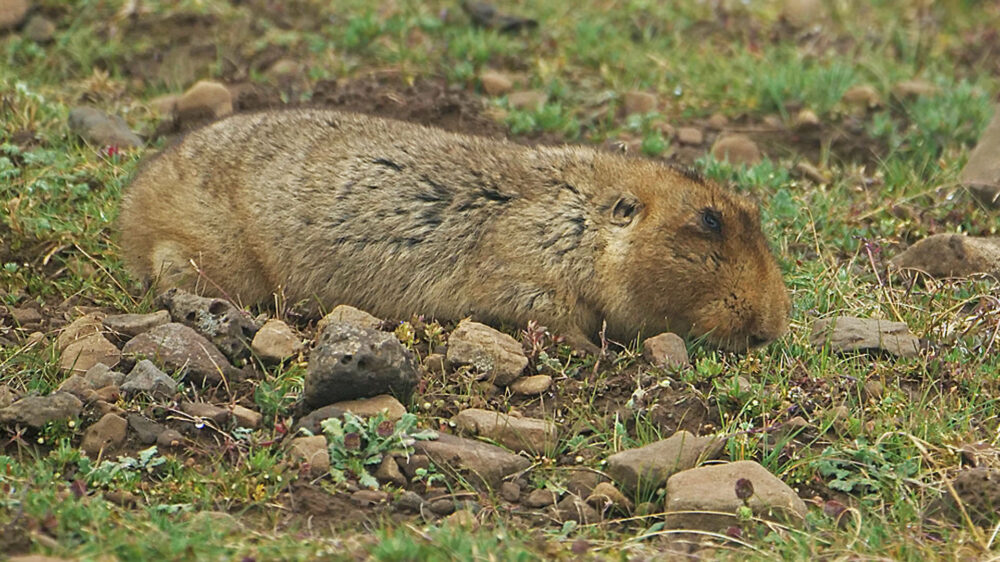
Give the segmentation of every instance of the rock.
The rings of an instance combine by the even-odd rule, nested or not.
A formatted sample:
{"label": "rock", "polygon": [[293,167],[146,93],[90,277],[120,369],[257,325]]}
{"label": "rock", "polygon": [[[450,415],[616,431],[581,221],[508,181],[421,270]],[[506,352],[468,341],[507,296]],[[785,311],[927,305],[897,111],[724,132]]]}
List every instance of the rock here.
{"label": "rock", "polygon": [[507,33],[513,33],[536,28],[539,23],[535,20],[513,15],[498,11],[491,2],[479,1],[466,1],[461,3],[463,10],[470,18],[473,24]]}
{"label": "rock", "polygon": [[60,352],[64,351],[69,345],[77,341],[93,335],[99,335],[103,333],[103,325],[102,321],[104,317],[103,313],[90,313],[79,318],[74,321],[60,330],[55,343],[56,350]]}
{"label": "rock", "polygon": [[0,409],[6,408],[12,404],[16,401],[18,397],[16,393],[12,390],[5,384],[0,384]]}
{"label": "rock", "polygon": [[314,408],[337,402],[389,393],[404,399],[408,398],[416,384],[418,377],[413,356],[394,335],[354,325],[342,324],[328,324],[320,334],[310,354],[303,395],[306,404]]}
{"label": "rock", "polygon": [[230,412],[238,427],[253,429],[259,428],[263,418],[262,414],[254,410],[238,405],[234,405],[230,407]]}
{"label": "rock", "polygon": [[989,528],[994,527],[1000,518],[1000,470],[986,467],[961,470],[954,478],[950,487],[944,485],[941,498],[933,503],[929,509],[931,517],[937,519],[942,516],[960,524],[966,523],[963,509],[974,525]]}
{"label": "rock", "polygon": [[266,71],[269,76],[279,79],[293,79],[302,75],[304,71],[304,66],[297,61],[289,58],[281,58],[270,65]]}
{"label": "rock", "polygon": [[228,421],[230,414],[228,409],[208,403],[198,402],[191,402],[185,401],[180,404],[181,411],[195,418],[201,418],[213,421],[216,425],[221,425]]}
{"label": "rock", "polygon": [[701,145],[704,141],[704,134],[700,129],[693,127],[680,127],[676,133],[679,144],[696,146]]}
{"label": "rock", "polygon": [[322,433],[321,422],[332,417],[341,418],[345,411],[337,405],[328,405],[315,410],[300,419],[295,427],[296,431],[304,429],[317,436]]}
{"label": "rock", "polygon": [[397,399],[390,395],[380,395],[371,398],[337,402],[333,406],[352,413],[361,417],[372,417],[384,412],[388,420],[395,421],[400,420],[407,410]]}
{"label": "rock", "polygon": [[76,107],[69,112],[69,126],[72,131],[90,144],[102,147],[107,146],[115,146],[121,148],[129,148],[142,146],[143,142],[138,136],[129,129],[127,123],[120,116],[112,116],[94,108],[88,107]]}
{"label": "rock", "polygon": [[665,526],[669,529],[687,529],[718,532],[738,523],[736,512],[744,503],[736,495],[736,481],[742,479],[748,479],[752,485],[753,494],[747,501],[754,515],[799,527],[804,523],[807,507],[792,489],[754,461],[738,461],[731,463],[705,466],[683,471],[673,475],[667,482],[665,506]]}
{"label": "rock", "polygon": [[506,94],[512,90],[513,86],[513,82],[509,77],[502,73],[494,71],[485,71],[480,74],[480,82],[485,93],[490,96],[501,96]]}
{"label": "rock", "polygon": [[428,508],[437,515],[442,516],[446,516],[454,513],[456,508],[454,498],[442,498],[440,499],[428,502]]}
{"label": "rock", "polygon": [[904,358],[917,356],[919,352],[919,340],[911,334],[904,323],[878,319],[870,319],[842,316],[818,320],[814,322],[810,340],[811,345],[818,347],[829,345],[832,350],[842,352],[882,350]]}
{"label": "rock", "polygon": [[172,320],[194,329],[197,333],[206,338],[233,363],[248,358],[250,354],[250,343],[259,329],[251,317],[226,300],[199,296],[175,288],[167,291],[156,299],[168,310]]}
{"label": "rock", "polygon": [[551,376],[547,375],[537,375],[533,376],[520,377],[509,385],[511,392],[518,395],[534,396],[545,393],[551,386],[553,381]]}
{"label": "rock", "polygon": [[119,386],[111,384],[94,390],[97,400],[113,403],[119,400],[121,396],[121,392]]}
{"label": "rock", "polygon": [[760,151],[756,144],[747,136],[740,134],[729,134],[720,137],[713,146],[711,151],[713,156],[718,160],[723,160],[735,165],[746,165],[751,166],[758,163],[763,159]]}
{"label": "rock", "polygon": [[971,153],[968,161],[958,177],[961,184],[971,191],[974,196],[984,204],[990,207],[996,208],[1000,207],[1000,105],[996,105],[994,109],[993,117],[982,134],[976,146]]}
{"label": "rock", "polygon": [[656,367],[679,368],[690,364],[687,348],[683,339],[676,334],[667,332],[647,339],[643,342],[643,355],[646,360]]}
{"label": "rock", "polygon": [[600,482],[587,497],[585,501],[596,509],[602,510],[609,505],[621,512],[630,513],[633,509],[633,502],[627,498],[612,484],[608,482]]}
{"label": "rock", "polygon": [[390,455],[385,455],[374,475],[379,482],[392,484],[401,487],[407,485],[407,480],[401,471],[394,457]]}
{"label": "rock", "polygon": [[430,468],[430,460],[428,456],[421,454],[413,454],[406,456],[397,458],[397,462],[405,476],[409,479],[413,479],[416,475],[416,471],[420,469],[426,470]]}
{"label": "rock", "polygon": [[314,435],[316,436],[298,437],[292,440],[290,446],[289,455],[292,460],[296,460],[308,465],[309,473],[314,477],[320,476],[326,474],[330,469],[330,458],[326,438],[322,435]]}
{"label": "rock", "polygon": [[659,488],[675,473],[692,468],[700,462],[714,457],[722,448],[725,441],[712,436],[698,437],[682,429],[669,438],[638,448],[621,451],[607,458],[607,472],[624,490],[645,492]]}
{"label": "rock", "polygon": [[502,483],[500,489],[500,496],[506,501],[514,503],[518,502],[520,499],[520,495],[521,491],[520,486],[516,483],[507,481]]}
{"label": "rock", "polygon": [[527,507],[532,508],[542,508],[554,505],[558,502],[559,496],[557,493],[550,490],[542,489],[535,489],[527,495],[522,503]]}
{"label": "rock", "polygon": [[647,114],[657,109],[657,97],[652,93],[641,91],[628,91],[623,96],[623,106],[626,115],[637,114]]}
{"label": "rock", "polygon": [[41,429],[47,422],[73,419],[79,417],[83,404],[79,399],[69,393],[61,392],[56,392],[46,396],[26,396],[14,402],[9,406],[0,409],[0,423],[9,426],[15,424],[26,426],[35,429]]}
{"label": "rock", "polygon": [[808,109],[802,109],[797,114],[794,121],[794,127],[799,130],[810,130],[818,128],[822,123],[816,113]]}
{"label": "rock", "polygon": [[86,371],[84,378],[91,387],[95,389],[106,387],[110,385],[120,386],[124,382],[125,376],[123,373],[114,370],[102,363],[98,363]]}
{"label": "rock", "polygon": [[721,130],[725,129],[728,125],[728,119],[723,115],[719,113],[715,113],[709,117],[706,123],[709,127],[715,130]]}
{"label": "rock", "polygon": [[102,319],[102,324],[105,329],[117,335],[127,338],[131,338],[136,336],[153,328],[169,323],[171,319],[169,312],[165,310],[160,310],[156,312],[147,314],[124,314],[108,316]]}
{"label": "rock", "polygon": [[36,331],[29,334],[25,341],[25,345],[29,346],[33,346],[43,344],[46,338],[45,334],[41,332]]}
{"label": "rock", "polygon": [[396,509],[400,511],[405,511],[415,513],[420,513],[422,507],[425,503],[424,499],[417,493],[409,490],[406,490],[400,494],[399,498],[393,504]]}
{"label": "rock", "polygon": [[203,80],[196,83],[177,99],[175,107],[175,114],[178,120],[184,123],[188,123],[219,118],[231,114],[233,110],[233,102],[231,93],[224,85],[217,82]]}
{"label": "rock", "polygon": [[529,362],[520,344],[512,337],[483,324],[464,319],[451,334],[448,340],[447,360],[451,366],[471,366],[484,375],[486,379],[500,386],[506,386],[518,378]]}
{"label": "rock", "polygon": [[785,0],[782,8],[781,15],[782,20],[792,27],[799,29],[807,29],[816,26],[823,18],[825,14],[825,6],[823,0]]}
{"label": "rock", "polygon": [[184,442],[184,438],[177,430],[167,428],[157,436],[156,443],[158,447],[165,448],[177,447]]}
{"label": "rock", "polygon": [[431,373],[441,374],[445,373],[446,367],[446,359],[444,355],[439,353],[431,353],[426,356],[423,361],[422,364],[423,369]]}
{"label": "rock", "polygon": [[40,15],[35,15],[29,19],[23,30],[24,35],[31,40],[37,43],[48,43],[53,39],[56,29],[55,25],[52,21],[45,17]]}
{"label": "rock", "polygon": [[548,97],[546,93],[536,90],[526,90],[524,91],[513,92],[508,95],[508,103],[511,108],[528,111],[538,111],[547,101]]}
{"label": "rock", "polygon": [[109,413],[103,416],[100,420],[89,427],[84,434],[80,448],[91,457],[106,456],[108,452],[115,450],[123,444],[125,440],[128,426],[128,422],[118,415]]}
{"label": "rock", "polygon": [[166,427],[138,414],[128,414],[127,419],[129,426],[135,433],[137,438],[142,444],[147,445],[155,443],[159,435],[167,429]]}
{"label": "rock", "polygon": [[67,372],[85,373],[97,364],[103,364],[113,368],[121,359],[121,353],[117,347],[101,334],[93,334],[75,341],[67,346],[60,355],[60,368]]}
{"label": "rock", "polygon": [[329,313],[324,316],[317,324],[315,333],[320,334],[331,324],[348,324],[373,330],[377,330],[382,324],[382,320],[362,310],[346,305],[338,305]]}
{"label": "rock", "polygon": [[590,470],[575,470],[569,478],[565,486],[569,492],[583,498],[588,497],[593,491],[599,483],[607,480],[605,476],[598,472]]}
{"label": "rock", "polygon": [[936,278],[950,277],[964,277],[977,274],[1000,276],[1000,237],[973,237],[956,234],[935,234],[918,242],[890,261],[890,265],[897,271],[910,270],[920,271]]}
{"label": "rock", "polygon": [[371,507],[387,501],[389,497],[387,493],[379,490],[371,490],[363,489],[352,493],[351,500],[357,505],[361,507]]}
{"label": "rock", "polygon": [[601,518],[599,513],[598,513],[584,501],[578,497],[572,495],[568,495],[558,503],[556,508],[559,518],[564,521],[575,521],[581,524],[589,524],[598,522]]}
{"label": "rock", "polygon": [[935,85],[929,82],[922,80],[909,80],[900,82],[894,85],[892,89],[894,95],[902,99],[936,95],[940,89]]}
{"label": "rock", "polygon": [[868,109],[877,107],[882,103],[878,92],[873,86],[866,84],[853,86],[846,91],[842,97],[842,102],[848,105]]}
{"label": "rock", "polygon": [[24,19],[29,9],[29,5],[27,0],[0,0],[0,31],[7,31],[16,28]]}
{"label": "rock", "polygon": [[126,396],[131,396],[142,393],[154,398],[166,399],[172,397],[177,389],[177,382],[158,368],[151,361],[145,360],[138,361],[119,387]]}
{"label": "rock", "polygon": [[257,356],[266,361],[279,362],[295,355],[302,346],[302,342],[285,322],[277,319],[269,319],[256,333],[251,344],[251,349]]}
{"label": "rock", "polygon": [[[8,307],[8,311],[15,323],[20,327],[37,326],[42,323],[43,317],[40,311],[34,306],[26,306],[22,307]],[[58,346],[57,350],[62,350]]]}
{"label": "rock", "polygon": [[449,470],[457,473],[476,485],[485,485],[492,488],[498,487],[505,477],[528,468],[531,464],[528,459],[508,452],[499,447],[468,439],[440,433],[438,440],[418,440],[414,445],[416,453],[427,456],[439,469]]}
{"label": "rock", "polygon": [[480,522],[474,513],[466,509],[456,511],[444,519],[444,524],[453,526],[462,527],[473,530],[479,528]]}
{"label": "rock", "polygon": [[74,395],[85,403],[90,402],[97,399],[97,395],[94,389],[86,380],[83,376],[74,374],[61,383],[57,390],[63,392],[67,392]]}
{"label": "rock", "polygon": [[491,439],[515,451],[526,451],[534,453],[541,453],[554,450],[558,439],[557,427],[553,423],[545,420],[530,418],[520,418],[501,413],[478,409],[466,409],[455,415],[452,420],[461,431]]}
{"label": "rock", "polygon": [[123,354],[135,358],[154,358],[165,370],[182,373],[189,380],[195,384],[216,385],[222,383],[224,377],[231,381],[242,379],[242,373],[230,364],[226,357],[205,338],[189,327],[178,323],[169,323],[152,329],[135,337],[124,345]]}

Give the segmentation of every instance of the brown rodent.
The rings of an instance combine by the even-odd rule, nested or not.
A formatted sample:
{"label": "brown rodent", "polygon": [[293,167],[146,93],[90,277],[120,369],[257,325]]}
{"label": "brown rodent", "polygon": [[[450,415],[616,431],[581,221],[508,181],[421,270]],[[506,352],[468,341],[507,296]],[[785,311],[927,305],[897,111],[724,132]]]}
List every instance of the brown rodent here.
{"label": "brown rodent", "polygon": [[760,228],[758,209],[752,202],[699,177],[653,161],[600,152],[584,147],[526,147],[504,141],[457,134],[402,122],[317,108],[235,115],[191,133],[142,166],[125,193],[120,220],[124,257],[132,272],[163,287],[178,286],[227,297],[246,304],[267,301],[280,291],[288,302],[309,301],[327,309],[344,302],[383,317],[404,318],[416,313],[446,321],[471,316],[485,322],[522,326],[532,319],[588,349],[606,320],[608,338],[622,342],[667,330],[703,338],[715,346],[736,351],[771,341],[786,331],[789,301],[783,279]]}

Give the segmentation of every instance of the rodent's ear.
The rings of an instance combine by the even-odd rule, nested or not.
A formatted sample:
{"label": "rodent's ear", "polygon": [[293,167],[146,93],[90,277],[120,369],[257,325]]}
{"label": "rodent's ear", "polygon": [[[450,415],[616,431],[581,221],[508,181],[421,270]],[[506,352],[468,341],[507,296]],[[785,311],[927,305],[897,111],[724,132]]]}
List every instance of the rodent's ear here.
{"label": "rodent's ear", "polygon": [[632,223],[635,218],[643,208],[642,203],[635,197],[626,193],[620,197],[614,204],[611,209],[611,215],[610,220],[612,224],[619,226],[627,226]]}

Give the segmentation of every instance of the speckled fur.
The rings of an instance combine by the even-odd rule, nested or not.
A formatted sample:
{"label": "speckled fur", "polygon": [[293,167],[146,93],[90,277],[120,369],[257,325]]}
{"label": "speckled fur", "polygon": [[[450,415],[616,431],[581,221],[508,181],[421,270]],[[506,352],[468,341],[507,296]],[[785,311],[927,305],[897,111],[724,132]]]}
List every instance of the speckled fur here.
{"label": "speckled fur", "polygon": [[[309,301],[325,309],[344,302],[384,317],[401,318],[417,313],[440,319],[457,319],[470,315],[482,321],[522,325],[532,318],[584,346],[607,321],[609,337],[624,341],[665,330],[701,336],[717,346],[737,350],[774,339],[786,330],[789,301],[780,273],[761,232],[756,205],[698,177],[652,161],[599,152],[585,147],[526,147],[502,141],[450,133],[413,124],[327,110],[300,109],[233,116],[191,133],[142,166],[125,195],[121,214],[122,246],[127,265],[144,280],[228,296],[245,304],[270,300],[279,289],[290,302]],[[716,209],[723,222],[721,233],[706,229],[700,219],[705,208]]]}

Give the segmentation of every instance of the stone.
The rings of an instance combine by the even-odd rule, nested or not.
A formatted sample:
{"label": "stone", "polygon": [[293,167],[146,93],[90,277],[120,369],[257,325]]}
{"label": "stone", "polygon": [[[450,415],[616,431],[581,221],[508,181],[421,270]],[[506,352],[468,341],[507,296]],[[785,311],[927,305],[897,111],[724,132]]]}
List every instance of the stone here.
{"label": "stone", "polygon": [[230,418],[230,412],[228,409],[208,403],[184,401],[180,405],[180,410],[192,417],[201,418],[212,421],[218,425],[224,424]]}
{"label": "stone", "polygon": [[821,124],[821,121],[815,112],[809,109],[802,109],[797,114],[794,121],[794,127],[799,130],[810,130],[818,128]]}
{"label": "stone", "polygon": [[942,487],[942,496],[929,507],[929,516],[934,519],[946,519],[964,525],[966,513],[974,525],[987,528],[994,527],[1000,519],[1000,470],[987,467],[978,467],[959,471],[950,484]]}
{"label": "stone", "polygon": [[808,508],[791,488],[754,461],[738,461],[731,463],[704,466],[676,473],[667,480],[664,523],[667,529],[686,529],[719,532],[739,523],[736,513],[744,502],[736,496],[736,482],[741,479],[748,479],[752,485],[753,494],[746,500],[754,515],[798,527],[802,527]]}
{"label": "stone", "polygon": [[381,395],[365,399],[365,398],[353,400],[337,402],[333,406],[352,413],[360,417],[373,417],[381,413],[385,414],[388,420],[395,421],[400,420],[407,410],[397,399],[390,395]]}
{"label": "stone", "polygon": [[393,334],[349,324],[337,323],[327,325],[321,332],[315,345],[309,354],[308,367],[303,393],[303,401],[312,409],[341,401],[390,394],[406,400],[414,389],[418,376],[413,356]]}
{"label": "stone", "polygon": [[717,139],[711,150],[713,156],[718,160],[723,160],[735,165],[746,165],[751,166],[758,163],[763,159],[760,151],[756,144],[747,136],[740,134],[727,134]]}
{"label": "stone", "polygon": [[230,411],[232,417],[238,427],[253,429],[259,428],[263,417],[261,413],[240,405],[232,405]]}
{"label": "stone", "polygon": [[424,499],[418,494],[410,490],[407,490],[402,492],[393,505],[396,510],[414,513],[420,513],[422,507],[425,503]]}
{"label": "stone", "polygon": [[702,461],[715,457],[724,445],[724,440],[711,436],[698,437],[685,430],[680,430],[669,438],[641,447],[619,452],[608,457],[606,471],[623,490],[646,492],[658,489],[675,473],[692,468]]}
{"label": "stone", "polygon": [[584,469],[579,469],[573,471],[566,484],[566,487],[569,492],[583,498],[588,497],[593,491],[599,483],[607,480],[603,474],[592,470]]}
{"label": "stone", "polygon": [[158,297],[157,301],[168,310],[173,321],[188,326],[207,339],[231,362],[235,363],[249,357],[250,353],[250,344],[259,328],[249,315],[224,299],[203,297],[175,288],[165,292]]}
{"label": "stone", "polygon": [[536,375],[532,376],[521,377],[517,379],[508,386],[511,392],[517,395],[534,396],[545,393],[551,387],[553,380],[551,376],[547,375]]}
{"label": "stone", "polygon": [[186,325],[178,323],[169,323],[150,330],[135,337],[124,345],[123,354],[135,359],[148,358],[155,359],[166,371],[179,372],[192,383],[212,386],[222,384],[224,377],[231,381],[243,379],[242,373],[230,364],[224,355],[208,340]]}
{"label": "stone", "polygon": [[628,91],[623,96],[623,106],[626,115],[639,114],[646,114],[656,110],[658,101],[656,95],[648,92],[640,91]]}
{"label": "stone", "polygon": [[530,460],[493,445],[446,434],[440,434],[437,440],[421,440],[414,443],[415,452],[429,458],[439,470],[446,470],[465,478],[475,485],[483,485],[494,488],[500,485],[504,478],[528,468],[531,464]]}
{"label": "stone", "polygon": [[24,35],[29,39],[38,43],[48,43],[53,39],[56,29],[55,25],[52,21],[45,17],[40,15],[34,15],[28,21],[23,30]]}
{"label": "stone", "polygon": [[500,496],[506,501],[514,503],[518,502],[520,499],[521,488],[517,483],[506,481],[501,484],[500,491]]}
{"label": "stone", "polygon": [[633,502],[626,497],[612,484],[608,482],[600,482],[586,498],[586,502],[596,509],[602,510],[609,506],[614,508],[621,512],[630,513],[633,509]]}
{"label": "stone", "polygon": [[80,448],[91,457],[106,456],[108,452],[115,450],[123,444],[127,435],[128,422],[123,418],[115,414],[110,413],[105,415],[97,422],[88,427],[84,434]]}
{"label": "stone", "polygon": [[103,333],[103,325],[102,321],[104,317],[104,313],[91,313],[78,318],[68,325],[61,329],[55,343],[56,350],[60,352],[64,351],[69,345],[77,341],[93,335],[99,335]]}
{"label": "stone", "polygon": [[916,357],[919,353],[919,339],[910,333],[906,324],[877,318],[873,319],[842,316],[814,321],[810,341],[812,345],[818,347],[828,346],[833,350],[839,352],[851,352],[884,351],[903,358]]}
{"label": "stone", "polygon": [[534,489],[524,499],[522,503],[527,507],[532,508],[542,508],[554,505],[559,501],[559,495],[554,491],[543,489]]}
{"label": "stone", "polygon": [[704,141],[704,134],[700,129],[693,127],[680,127],[676,132],[676,137],[678,142],[683,145],[689,145],[696,146],[701,145]]}
{"label": "stone", "polygon": [[349,324],[373,330],[377,330],[382,324],[382,320],[362,310],[346,305],[338,305],[322,318],[317,324],[315,333],[320,334],[331,324]]}
{"label": "stone", "polygon": [[400,487],[407,485],[407,478],[403,475],[395,458],[390,455],[385,455],[374,475],[379,482],[391,484]]}
{"label": "stone", "polygon": [[372,490],[362,489],[352,493],[351,500],[357,505],[361,507],[371,507],[388,501],[389,495],[385,492],[378,490]]}
{"label": "stone", "polygon": [[97,389],[111,385],[120,386],[124,381],[125,377],[124,373],[112,370],[110,367],[102,363],[98,363],[87,370],[83,377],[92,388]]}
{"label": "stone", "polygon": [[142,393],[154,398],[166,399],[172,397],[177,390],[177,382],[168,375],[159,369],[150,361],[145,359],[138,362],[124,379],[120,387],[122,392],[127,396],[131,396]]}
{"label": "stone", "polygon": [[548,97],[546,93],[536,90],[526,90],[524,91],[513,92],[508,95],[508,104],[514,109],[529,111],[538,111],[547,101]]}
{"label": "stone", "polygon": [[223,84],[212,81],[202,80],[195,84],[176,100],[175,115],[180,122],[187,123],[210,119],[216,119],[231,114],[233,110],[233,101],[231,92]]}
{"label": "stone", "polygon": [[422,363],[422,367],[427,371],[431,373],[442,374],[446,373],[446,360],[445,355],[438,353],[431,353],[425,357]]}
{"label": "stone", "polygon": [[452,420],[462,432],[489,438],[515,451],[524,451],[535,453],[551,452],[555,449],[558,439],[558,430],[554,423],[546,420],[531,418],[515,417],[502,413],[478,409],[466,409],[455,415]]}
{"label": "stone", "polygon": [[103,364],[113,368],[121,359],[121,351],[101,334],[93,334],[75,341],[67,346],[60,355],[60,368],[66,372],[85,373],[97,364]]}
{"label": "stone", "polygon": [[710,116],[706,122],[706,125],[710,128],[721,131],[727,127],[729,122],[727,117],[719,113],[715,113]]}
{"label": "stone", "polygon": [[960,173],[959,180],[978,200],[989,207],[1000,208],[1000,105],[995,105],[993,117],[981,135],[976,147],[972,151],[966,164]]}
{"label": "stone", "polygon": [[0,0],[0,31],[6,31],[14,29],[23,21],[30,7],[27,0]]}
{"label": "stone", "polygon": [[862,84],[853,86],[846,91],[842,97],[842,102],[848,105],[865,109],[869,109],[877,107],[881,104],[880,96],[877,90],[872,86],[867,84]]}
{"label": "stone", "polygon": [[127,419],[129,426],[135,433],[139,442],[145,445],[150,445],[156,442],[159,435],[168,428],[147,418],[138,414],[128,414]]}
{"label": "stone", "polygon": [[825,17],[825,8],[823,0],[785,0],[781,12],[781,16],[782,20],[792,27],[799,29],[807,29],[815,26]]}
{"label": "stone", "polygon": [[428,502],[428,508],[437,515],[442,516],[446,516],[454,513],[456,508],[454,499],[449,497],[450,498],[443,498]]}
{"label": "stone", "polygon": [[45,342],[46,338],[45,334],[39,331],[35,331],[30,333],[26,339],[24,343],[28,346],[34,346],[43,344]]}
{"label": "stone", "polygon": [[70,129],[88,143],[99,147],[112,146],[123,148],[141,147],[144,142],[134,133],[130,130],[126,122],[120,116],[107,114],[95,108],[87,107],[76,107],[70,111],[68,120]]}
{"label": "stone", "polygon": [[480,82],[484,92],[490,96],[501,96],[510,92],[513,88],[513,81],[506,75],[499,72],[487,70],[480,74]]}
{"label": "stone", "polygon": [[935,85],[929,82],[922,80],[908,80],[897,83],[892,87],[892,91],[895,96],[904,99],[936,95],[940,89]]}
{"label": "stone", "polygon": [[5,408],[0,409],[0,424],[9,426],[15,424],[29,427],[35,429],[40,429],[47,423],[53,421],[62,421],[77,418],[80,414],[83,404],[79,399],[69,393],[61,392],[56,392],[46,396],[28,396],[21,398]]}
{"label": "stone", "polygon": [[18,399],[18,395],[6,384],[0,384],[0,409],[8,407],[12,404]]}
{"label": "stone", "polygon": [[521,345],[512,337],[483,324],[464,319],[450,335],[448,340],[447,361],[452,367],[471,366],[484,375],[485,379],[500,386],[508,385],[521,375],[528,362]]}
{"label": "stone", "polygon": [[1000,276],[1000,237],[974,237],[956,234],[935,234],[918,242],[891,260],[890,265],[897,271],[918,271],[937,278],[960,277],[981,274]]}
{"label": "stone", "polygon": [[648,362],[657,367],[666,368],[681,368],[690,364],[687,348],[683,339],[677,334],[666,332],[643,341],[643,356]]}
{"label": "stone", "polygon": [[317,409],[299,419],[295,427],[296,431],[304,429],[317,436],[322,433],[321,422],[330,418],[343,418],[344,410],[338,406],[333,405],[329,405]]}
{"label": "stone", "polygon": [[409,479],[413,479],[416,475],[416,471],[420,469],[426,470],[430,468],[430,459],[426,455],[420,454],[412,454],[402,457],[397,457],[397,462],[404,474]]}
{"label": "stone", "polygon": [[[34,306],[24,306],[22,307],[8,307],[8,311],[15,323],[20,327],[35,326],[40,325],[43,321],[43,317],[39,309]],[[58,350],[62,349],[57,347]]]}
{"label": "stone", "polygon": [[291,459],[308,465],[308,469],[310,474],[315,477],[326,474],[330,469],[330,458],[326,438],[322,435],[314,435],[316,436],[298,437],[293,439],[290,446],[289,455]]}
{"label": "stone", "polygon": [[97,399],[107,402],[115,402],[120,399],[121,395],[119,386],[112,384],[94,390]]}
{"label": "stone", "polygon": [[176,430],[168,428],[163,431],[157,436],[156,443],[158,447],[165,448],[169,448],[176,447],[184,443],[184,437]]}
{"label": "stone", "polygon": [[153,328],[169,323],[171,319],[169,312],[165,310],[160,310],[153,313],[145,314],[125,314],[113,315],[103,318],[102,323],[103,328],[117,335],[127,338],[131,338],[136,336]]}
{"label": "stone", "polygon": [[57,390],[63,392],[67,392],[74,395],[85,403],[90,402],[97,399],[97,395],[94,389],[86,380],[83,376],[73,374],[61,383]]}
{"label": "stone", "polygon": [[279,362],[294,356],[302,346],[302,342],[290,327],[283,321],[276,319],[270,319],[258,330],[251,343],[251,349],[257,356],[266,361]]}
{"label": "stone", "polygon": [[580,498],[572,495],[568,495],[557,504],[556,509],[559,518],[563,521],[575,521],[581,524],[590,524],[598,522],[601,518],[600,514]]}

